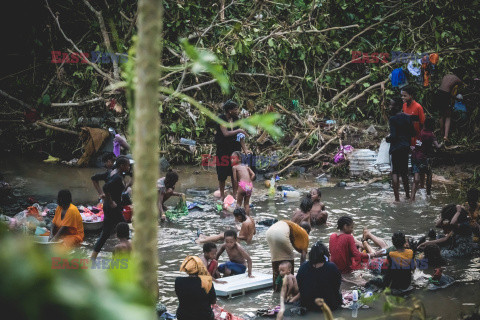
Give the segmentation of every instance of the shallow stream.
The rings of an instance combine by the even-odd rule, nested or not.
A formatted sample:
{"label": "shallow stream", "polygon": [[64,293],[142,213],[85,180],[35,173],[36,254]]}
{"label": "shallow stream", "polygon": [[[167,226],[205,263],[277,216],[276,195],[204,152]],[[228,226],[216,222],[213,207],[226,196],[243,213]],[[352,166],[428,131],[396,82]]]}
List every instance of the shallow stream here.
{"label": "shallow stream", "polygon": [[[300,177],[278,182],[291,185],[305,193],[312,187],[322,187],[322,200],[326,205],[329,216],[327,225],[314,228],[310,235],[312,243],[318,240],[328,243],[328,237],[335,229],[337,217],[348,214],[353,217],[356,224],[354,235],[359,237],[363,227],[367,227],[376,235],[390,241],[393,232],[402,231],[411,236],[423,236],[432,226],[442,206],[450,202],[447,189],[441,185],[434,185],[433,196],[428,199],[421,194],[416,203],[403,202],[397,205],[393,203],[393,193],[388,183],[374,183],[367,186],[347,181],[347,187],[322,186],[312,177]],[[212,193],[218,186],[214,170],[206,171],[200,167],[178,167],[180,178],[176,190],[184,193],[190,188],[206,187],[211,191],[209,195],[195,198],[187,193],[187,200],[197,200],[211,206],[212,210],[196,211],[174,222],[168,222],[159,226],[158,243],[160,262],[158,275],[161,301],[174,313],[177,303],[173,285],[175,277],[182,275],[178,270],[184,257],[189,254],[200,255],[203,248],[193,242],[198,227],[206,234],[215,234],[236,225],[232,216],[221,217],[213,208],[215,203]],[[33,196],[39,201],[54,202],[59,189],[68,188],[72,192],[74,204],[95,204],[97,195],[90,181],[90,175],[103,170],[88,168],[74,168],[57,165],[49,165],[25,159],[7,157],[1,160],[2,173],[20,195]],[[439,291],[429,291],[425,289],[425,281],[414,282],[416,289],[407,301],[414,297],[422,299],[429,317],[440,316],[444,319],[456,319],[462,313],[471,313],[480,302],[480,258],[477,252],[472,259],[449,261],[444,273],[453,276],[458,282],[450,287]],[[258,221],[269,218],[288,219],[299,204],[299,199],[282,198],[278,195],[273,199],[268,197],[267,190],[260,180],[254,183],[252,216]],[[218,304],[236,315],[240,315],[279,304],[279,297],[270,288],[227,299],[220,298]],[[259,227],[253,243],[245,246],[252,258],[254,270],[271,271],[270,255],[265,236],[266,228]],[[383,315],[383,300],[381,297],[368,308],[359,310],[358,319],[375,318]],[[86,254],[90,253],[98,235],[88,234],[82,247]],[[116,241],[112,236],[107,242],[101,255],[108,257]],[[334,311],[334,317],[351,318],[351,310]],[[316,314],[308,314],[301,319],[317,319],[323,317]],[[368,274],[360,271],[358,275],[368,279]],[[341,289],[350,289],[351,285],[343,283]],[[173,198],[166,205],[174,205],[177,199]],[[220,259],[220,263],[228,258],[225,253]],[[430,276],[431,270],[426,269],[425,275]],[[298,270],[298,258],[294,270]]]}

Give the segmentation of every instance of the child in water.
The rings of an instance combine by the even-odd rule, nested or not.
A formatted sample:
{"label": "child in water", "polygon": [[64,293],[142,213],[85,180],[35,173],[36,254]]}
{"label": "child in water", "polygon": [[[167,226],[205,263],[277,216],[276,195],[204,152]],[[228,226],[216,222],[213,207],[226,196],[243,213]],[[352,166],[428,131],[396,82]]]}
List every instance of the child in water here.
{"label": "child in water", "polygon": [[214,282],[219,283],[227,283],[224,281],[219,281],[215,279],[222,277],[218,271],[218,263],[215,259],[217,253],[217,249],[216,245],[212,242],[208,242],[203,245],[203,253],[204,254],[199,257],[201,259],[210,275],[212,276]]}
{"label": "child in water", "polygon": [[240,240],[244,240],[248,244],[250,244],[256,231],[255,224],[254,220],[251,217],[247,215],[244,208],[236,208],[233,213],[234,216],[236,221],[241,223],[242,224],[239,231],[238,238]]}
{"label": "child in water", "polygon": [[120,242],[114,248],[113,252],[113,256],[115,256],[119,254],[124,254],[128,255],[132,252],[132,247],[130,239],[129,227],[127,223],[123,222],[122,222],[117,225],[116,230],[117,238],[118,238]]}
{"label": "child in water", "polygon": [[279,275],[276,281],[277,281],[279,286],[282,286],[284,280],[286,283],[286,289],[281,291],[286,302],[293,302],[292,299],[298,295],[299,291],[298,284],[296,278],[292,273],[292,264],[288,261],[283,261],[279,266]]}
{"label": "child in water", "polygon": [[252,261],[249,255],[241,245],[237,241],[237,233],[232,230],[228,230],[224,232],[224,244],[220,248],[216,256],[216,261],[226,249],[228,257],[230,261],[220,265],[217,269],[226,276],[241,274],[245,273],[246,269],[245,262],[247,262],[248,268],[248,277],[253,278],[252,271]]}
{"label": "child in water", "polygon": [[231,157],[233,178],[233,184],[238,184],[238,186],[236,198],[238,207],[244,206],[246,214],[250,215],[249,201],[253,190],[253,186],[252,182],[255,178],[255,174],[248,166],[241,164],[241,153],[237,151],[233,152]]}
{"label": "child in water", "polygon": [[432,118],[427,118],[424,123],[424,127],[419,136],[416,140],[416,144],[412,152],[412,170],[414,174],[414,181],[411,193],[411,201],[415,201],[415,195],[421,184],[424,185],[425,177],[426,174],[426,187],[427,195],[431,195],[432,178],[431,159],[433,155],[433,147],[440,148],[441,144],[438,143],[434,134],[433,133],[433,126],[434,122]]}

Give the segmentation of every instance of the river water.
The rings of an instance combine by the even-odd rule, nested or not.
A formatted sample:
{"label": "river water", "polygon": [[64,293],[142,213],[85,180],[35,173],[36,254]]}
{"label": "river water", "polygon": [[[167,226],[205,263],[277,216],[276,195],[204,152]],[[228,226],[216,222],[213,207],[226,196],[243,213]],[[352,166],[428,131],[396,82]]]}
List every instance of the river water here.
{"label": "river water", "polygon": [[[393,204],[393,193],[387,183],[375,183],[367,186],[347,181],[347,187],[320,186],[313,177],[300,177],[278,182],[292,186],[305,193],[312,187],[322,187],[322,200],[326,205],[329,216],[327,225],[314,228],[310,235],[312,243],[318,240],[328,243],[329,234],[335,232],[336,220],[343,215],[351,215],[357,225],[354,235],[359,236],[363,227],[367,227],[376,235],[390,241],[393,232],[402,231],[411,236],[422,236],[433,226],[442,206],[452,201],[446,188],[441,185],[434,185],[433,196],[429,199],[421,195],[415,204],[405,202]],[[158,231],[158,245],[160,260],[158,276],[161,301],[174,313],[177,301],[174,291],[174,277],[185,275],[179,272],[180,263],[186,255],[201,255],[202,247],[193,242],[198,227],[206,234],[214,234],[236,226],[232,216],[221,216],[213,209],[215,201],[211,193],[218,187],[214,170],[207,171],[199,167],[178,167],[180,179],[175,190],[182,192],[195,187],[209,188],[211,194],[201,197],[195,197],[187,193],[187,200],[196,200],[207,204],[206,210],[192,212],[176,221],[160,225]],[[103,170],[88,168],[76,168],[40,163],[32,160],[6,157],[0,160],[2,172],[19,194],[33,196],[40,201],[53,202],[59,189],[67,188],[71,190],[74,204],[95,204],[96,194],[90,180],[90,175]],[[453,276],[459,282],[448,288],[433,292],[425,289],[425,281],[418,280],[414,284],[416,290],[407,300],[407,305],[414,298],[420,298],[425,305],[428,316],[435,317],[440,316],[444,319],[456,319],[462,313],[471,313],[474,309],[473,304],[480,304],[480,260],[478,252],[472,259],[450,260],[443,273]],[[300,200],[279,197],[270,198],[262,182],[257,180],[252,198],[253,207],[250,212],[256,221],[270,218],[289,219]],[[239,315],[277,305],[279,301],[278,294],[274,294],[269,288],[229,299],[219,298],[217,303],[234,314]],[[254,270],[271,272],[270,254],[265,237],[266,228],[258,228],[252,245],[243,245],[252,257]],[[358,315],[359,319],[376,318],[383,315],[383,298],[371,303],[370,309],[360,309]],[[89,254],[98,235],[88,233],[81,250]],[[107,242],[100,256],[109,257],[116,242],[112,236]],[[351,311],[346,309],[333,312],[335,317],[351,318]],[[319,319],[319,314],[308,314],[302,319]],[[369,278],[368,272],[359,272],[358,277]],[[342,283],[342,289],[350,289],[353,285]],[[176,198],[172,198],[166,205],[175,205]],[[429,277],[432,271],[427,269],[423,274]],[[416,271],[415,276],[422,276],[422,271]],[[220,262],[228,260],[225,253]],[[294,268],[298,270],[298,257]]]}

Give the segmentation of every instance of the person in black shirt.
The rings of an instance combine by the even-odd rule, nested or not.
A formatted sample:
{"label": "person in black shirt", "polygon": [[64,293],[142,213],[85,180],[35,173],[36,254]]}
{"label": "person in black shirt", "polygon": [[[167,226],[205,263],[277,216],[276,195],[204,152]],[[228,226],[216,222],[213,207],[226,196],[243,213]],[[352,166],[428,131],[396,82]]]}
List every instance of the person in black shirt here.
{"label": "person in black shirt", "polygon": [[94,251],[92,252],[91,259],[95,260],[106,241],[108,239],[118,223],[125,222],[125,220],[122,214],[122,209],[121,201],[122,193],[125,189],[123,178],[124,174],[130,171],[130,162],[128,158],[122,156],[116,159],[116,169],[110,174],[110,178],[103,187],[103,190],[105,195],[105,199],[103,207],[104,213],[104,222],[101,234],[94,247]]}
{"label": "person in black shirt", "polygon": [[[216,168],[220,192],[222,201],[225,197],[224,189],[227,177],[232,177],[231,155],[235,151],[240,151],[242,147],[237,136],[240,132],[246,136],[247,134],[244,130],[237,127],[232,127],[228,128],[217,123],[217,128],[215,138],[215,143],[217,148],[216,161]],[[219,118],[230,123],[238,120],[238,105],[230,99],[223,106],[224,114],[220,115]],[[233,183],[233,177],[232,179],[233,195],[236,197],[238,186]]]}
{"label": "person in black shirt", "polygon": [[113,153],[109,152],[102,157],[102,162],[104,163],[104,167],[107,169],[105,172],[93,175],[91,178],[93,184],[99,196],[99,199],[104,199],[105,195],[103,192],[102,188],[100,186],[99,181],[103,181],[106,182],[109,180],[112,169],[114,165],[115,159],[115,157]]}
{"label": "person in black shirt", "polygon": [[297,279],[299,290],[299,294],[290,301],[293,302],[299,299],[302,307],[305,307],[309,310],[314,310],[319,311],[320,307],[315,302],[315,298],[323,298],[326,304],[333,310],[338,308],[342,303],[342,298],[340,293],[341,273],[334,263],[328,262],[329,256],[329,252],[326,246],[318,240],[312,247],[309,254],[309,260],[301,265],[297,274]]}
{"label": "person in black shirt", "polygon": [[200,258],[193,256],[187,256],[182,263],[180,270],[189,274],[189,277],[177,277],[175,280],[175,291],[179,301],[179,305],[176,314],[178,320],[214,320],[214,314],[211,308],[211,305],[216,303],[216,293],[212,282],[212,278],[209,274]]}
{"label": "person in black shirt", "polygon": [[396,203],[400,201],[399,194],[399,175],[401,176],[406,194],[406,199],[410,198],[408,174],[408,158],[410,147],[411,138],[416,135],[416,133],[410,116],[402,112],[403,103],[401,99],[392,99],[390,102],[390,111],[392,115],[389,120],[390,134],[385,141],[390,142],[390,150],[392,166],[392,181]]}

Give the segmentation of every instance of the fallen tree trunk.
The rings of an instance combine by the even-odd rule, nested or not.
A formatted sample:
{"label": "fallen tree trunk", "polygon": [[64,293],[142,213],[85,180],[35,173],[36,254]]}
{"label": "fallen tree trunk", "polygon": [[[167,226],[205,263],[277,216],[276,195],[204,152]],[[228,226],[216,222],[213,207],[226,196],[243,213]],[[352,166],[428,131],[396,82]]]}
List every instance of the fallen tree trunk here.
{"label": "fallen tree trunk", "polygon": [[36,121],[35,123],[46,128],[57,131],[61,132],[75,135],[79,135],[81,133],[70,130],[61,128],[51,125],[39,120],[40,121]]}

